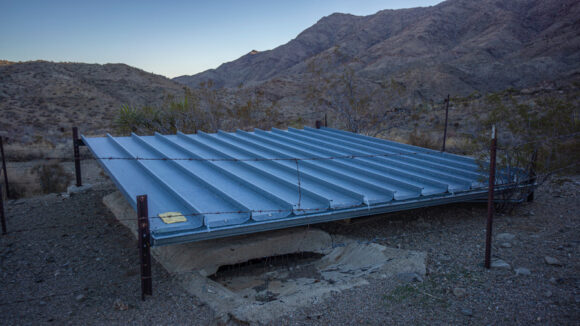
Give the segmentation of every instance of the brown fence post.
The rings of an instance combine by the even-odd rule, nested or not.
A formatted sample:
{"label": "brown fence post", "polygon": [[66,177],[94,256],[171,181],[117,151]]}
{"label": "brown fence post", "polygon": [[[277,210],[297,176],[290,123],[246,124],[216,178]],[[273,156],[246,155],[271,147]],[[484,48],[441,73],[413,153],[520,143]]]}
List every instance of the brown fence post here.
{"label": "brown fence post", "polygon": [[495,125],[492,128],[490,156],[489,188],[488,193],[488,210],[487,223],[486,236],[485,259],[485,267],[489,269],[490,268],[491,254],[492,230],[494,207],[494,191],[495,179],[496,157],[496,149],[497,143]]}
{"label": "brown fence post", "polygon": [[537,154],[538,150],[536,148],[532,154],[531,161],[531,163],[529,172],[529,176],[530,180],[529,179],[530,186],[532,191],[528,194],[527,198],[527,202],[533,202],[534,200],[534,195],[536,179],[536,174]]}
{"label": "brown fence post", "polygon": [[2,234],[6,234],[7,232],[6,221],[5,217],[4,204],[4,200],[2,190],[2,186],[0,183],[0,218],[2,230]]}
{"label": "brown fence post", "polygon": [[4,177],[4,181],[6,190],[6,197],[9,198],[10,198],[9,184],[8,183],[7,169],[4,151],[3,144],[3,140],[1,136],[0,137],[0,153],[2,157],[2,169]]}
{"label": "brown fence post", "polygon": [[148,213],[147,195],[141,195],[137,197],[138,228],[138,240],[140,260],[140,267],[142,300],[145,300],[145,295],[152,295],[152,278],[151,267],[150,244],[150,231]]}
{"label": "brown fence post", "polygon": [[73,138],[74,158],[75,166],[76,186],[81,188],[82,184],[82,178],[80,160],[79,142],[78,135],[78,130],[77,126],[72,128]]}
{"label": "brown fence post", "polygon": [[445,100],[446,105],[445,118],[444,134],[443,137],[442,152],[445,152],[446,140],[447,129],[448,121],[448,112],[450,99],[450,95],[448,94],[447,98]]}

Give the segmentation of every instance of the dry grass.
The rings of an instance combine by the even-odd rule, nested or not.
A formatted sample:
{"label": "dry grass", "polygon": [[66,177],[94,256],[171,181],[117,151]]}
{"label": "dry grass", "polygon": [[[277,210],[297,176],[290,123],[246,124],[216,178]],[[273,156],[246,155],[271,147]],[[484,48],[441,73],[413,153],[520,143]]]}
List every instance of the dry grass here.
{"label": "dry grass", "polygon": [[430,134],[422,132],[416,129],[414,129],[409,135],[407,143],[411,145],[427,148],[434,149],[440,149],[440,143]]}
{"label": "dry grass", "polygon": [[8,164],[8,174],[9,178],[10,197],[14,199],[36,196],[43,194],[65,192],[72,179],[71,173],[64,168],[61,163],[57,162],[47,163],[43,161],[31,161],[23,163],[14,163]]}

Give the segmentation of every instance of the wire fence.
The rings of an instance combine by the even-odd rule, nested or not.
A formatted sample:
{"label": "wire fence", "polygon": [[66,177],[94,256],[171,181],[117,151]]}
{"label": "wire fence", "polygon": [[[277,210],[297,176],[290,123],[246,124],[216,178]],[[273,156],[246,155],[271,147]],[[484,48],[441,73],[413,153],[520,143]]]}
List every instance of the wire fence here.
{"label": "wire fence", "polygon": [[[273,161],[290,161],[295,162],[296,170],[296,180],[298,200],[296,206],[291,210],[295,213],[314,213],[332,210],[328,207],[320,208],[306,208],[302,207],[302,179],[299,161],[345,160],[352,159],[402,157],[420,157],[424,159],[426,154],[445,158],[444,153],[431,150],[419,151],[411,151],[407,150],[399,152],[393,152],[369,154],[354,154],[327,156],[295,157],[255,157],[247,158],[213,157],[204,158],[198,157],[129,157],[131,156],[119,157],[110,156],[104,157],[95,157],[83,158],[83,160],[96,160],[100,161],[121,160],[144,161],[193,161],[216,162],[250,162]],[[190,217],[201,216],[231,214],[247,214],[251,216],[255,214],[274,213],[280,213],[287,212],[289,209],[274,209],[270,210],[244,210],[228,211],[206,212],[189,212],[181,215]],[[500,183],[496,184],[496,187],[507,187],[530,184],[531,179],[523,179],[516,182]],[[10,231],[17,233],[45,229],[59,228],[59,226],[43,226],[43,227],[28,229],[19,229]],[[20,169],[25,170],[38,165],[38,162],[27,164],[20,164],[17,166],[11,166],[10,169]],[[9,183],[24,185],[38,185],[38,182],[17,180]],[[50,160],[63,161],[71,157],[44,157],[42,161],[52,161]],[[489,189],[486,185],[478,188],[471,188],[470,191],[483,191]],[[579,133],[559,136],[553,139],[559,139],[563,137],[576,137]],[[342,210],[360,207],[361,203],[347,207],[341,207]],[[84,224],[71,224],[63,227],[81,226]],[[149,216],[149,219],[160,219],[160,216]],[[536,143],[538,141],[526,142],[526,144]],[[523,143],[517,146],[523,146]]]}
{"label": "wire fence", "polygon": [[[288,213],[290,209],[265,209],[263,210],[237,210],[227,211],[205,212],[197,212],[181,213],[178,215],[164,215],[164,218],[179,217],[200,217],[214,215],[221,215],[244,214],[251,216],[255,214],[280,213]],[[8,233],[16,233],[35,232],[43,230],[62,229],[94,225],[94,221],[89,222],[75,223],[60,225],[51,225],[37,226],[29,228],[24,228],[12,230]],[[300,207],[300,202],[298,202],[295,208],[290,210],[295,213],[308,213],[312,214],[331,211],[350,210],[348,209],[359,208],[364,204],[356,204],[344,207],[333,209],[327,207],[315,208],[304,208]],[[510,183],[495,184],[495,188],[502,188],[527,184],[524,182],[510,182]],[[124,222],[137,222],[137,217],[133,218],[116,218],[117,221]],[[479,191],[483,192],[489,189],[487,186],[483,186],[472,188],[471,191]],[[146,216],[150,220],[158,220],[163,221],[163,218],[158,215]]]}
{"label": "wire fence", "polygon": [[[83,160],[95,160],[99,161],[122,160],[145,161],[195,161],[218,162],[249,162],[272,161],[287,161],[294,162],[296,167],[296,182],[298,194],[297,204],[290,210],[295,213],[308,213],[312,214],[332,210],[328,207],[318,208],[308,208],[302,207],[302,172],[300,168],[300,161],[340,160],[385,157],[417,157],[428,158],[432,156],[446,157],[440,152],[427,150],[425,151],[409,151],[374,154],[356,154],[329,156],[295,157],[279,157],[271,158],[259,157],[247,158],[211,157],[207,158],[193,157],[176,157],[172,158],[162,157],[83,157]],[[86,222],[55,225],[45,225],[12,230],[8,233],[23,233],[54,229],[65,230],[76,229],[95,225],[96,220]],[[208,212],[188,212],[179,216],[198,217],[210,215],[235,214],[247,214],[251,216],[256,214],[288,212],[288,209],[272,209],[270,210],[243,210]],[[54,293],[48,295],[1,302],[1,306],[32,302],[56,297],[67,296],[82,292],[82,288],[74,290]],[[382,243],[395,240],[405,236],[424,235],[435,232],[440,230],[427,230],[419,232],[383,237],[375,237],[369,240],[359,241],[359,243]],[[495,187],[504,188],[531,184],[529,178],[515,182],[503,182],[495,185]],[[71,157],[44,157],[39,161],[72,161]],[[17,166],[11,166],[10,169],[28,169],[39,164],[37,162],[27,164],[22,162]],[[172,279],[179,274],[168,274],[163,277],[155,277],[156,281],[162,281],[166,279]],[[489,186],[471,187],[469,191],[486,191]],[[38,183],[17,180],[10,183],[26,185],[33,185]],[[116,220],[122,222],[137,222],[137,217],[124,219],[117,218]],[[324,249],[331,249],[348,245],[348,243],[333,243],[332,247]],[[358,204],[347,207],[341,207],[340,211],[359,207],[363,204]],[[161,216],[148,216],[149,220],[161,219]],[[576,137],[579,133],[557,137]],[[78,234],[84,234],[86,230],[82,229]],[[122,285],[126,282],[119,282],[114,285]],[[0,169],[0,178],[3,173]],[[538,142],[534,141],[527,144]]]}

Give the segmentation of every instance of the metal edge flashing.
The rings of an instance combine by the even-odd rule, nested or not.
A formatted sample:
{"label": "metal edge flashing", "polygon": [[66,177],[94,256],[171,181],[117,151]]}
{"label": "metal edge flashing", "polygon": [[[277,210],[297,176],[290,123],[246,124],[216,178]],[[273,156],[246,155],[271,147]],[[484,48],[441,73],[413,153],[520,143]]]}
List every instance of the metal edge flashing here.
{"label": "metal edge flashing", "polygon": [[[476,202],[477,200],[486,198],[488,194],[487,188],[475,191],[468,191],[461,194],[454,194],[450,193],[440,196],[430,196],[419,199],[415,199],[396,201],[374,206],[362,206],[353,208],[329,211],[302,216],[294,216],[278,220],[274,220],[261,222],[250,222],[240,225],[209,229],[204,227],[197,230],[176,234],[170,236],[152,237],[153,242],[153,246],[162,246],[181,243],[194,242],[249,234],[287,228],[334,221],[349,218],[356,218],[394,212],[426,207],[439,206],[453,203],[468,202]],[[497,186],[494,194],[500,194],[507,190],[513,189],[513,187],[505,186]],[[531,185],[522,185],[517,188],[528,187]]]}

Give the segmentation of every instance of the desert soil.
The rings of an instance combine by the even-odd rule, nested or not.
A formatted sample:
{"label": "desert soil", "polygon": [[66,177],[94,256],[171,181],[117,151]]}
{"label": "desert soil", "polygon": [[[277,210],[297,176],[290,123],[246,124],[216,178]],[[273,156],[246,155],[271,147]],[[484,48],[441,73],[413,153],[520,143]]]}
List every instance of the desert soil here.
{"label": "desert soil", "polygon": [[[331,223],[313,226],[334,234],[341,234],[363,241],[371,241],[389,246],[428,252],[427,276],[402,283],[400,279],[371,280],[370,284],[314,300],[310,306],[274,321],[271,325],[383,325],[387,324],[416,325],[446,325],[453,324],[496,325],[512,324],[525,325],[580,325],[580,203],[579,199],[580,176],[553,179],[537,191],[535,201],[523,204],[510,213],[496,214],[494,225],[493,256],[510,265],[489,270],[483,267],[485,241],[486,207],[480,204],[463,204],[416,210],[354,220],[350,225]],[[205,304],[182,289],[174,278],[155,262],[153,266],[154,295],[142,301],[140,296],[139,265],[135,239],[102,204],[102,197],[115,190],[113,183],[94,180],[93,188],[85,193],[71,195],[54,194],[5,202],[9,233],[0,237],[0,325],[70,324],[75,325],[207,325],[216,323],[215,313]]]}

